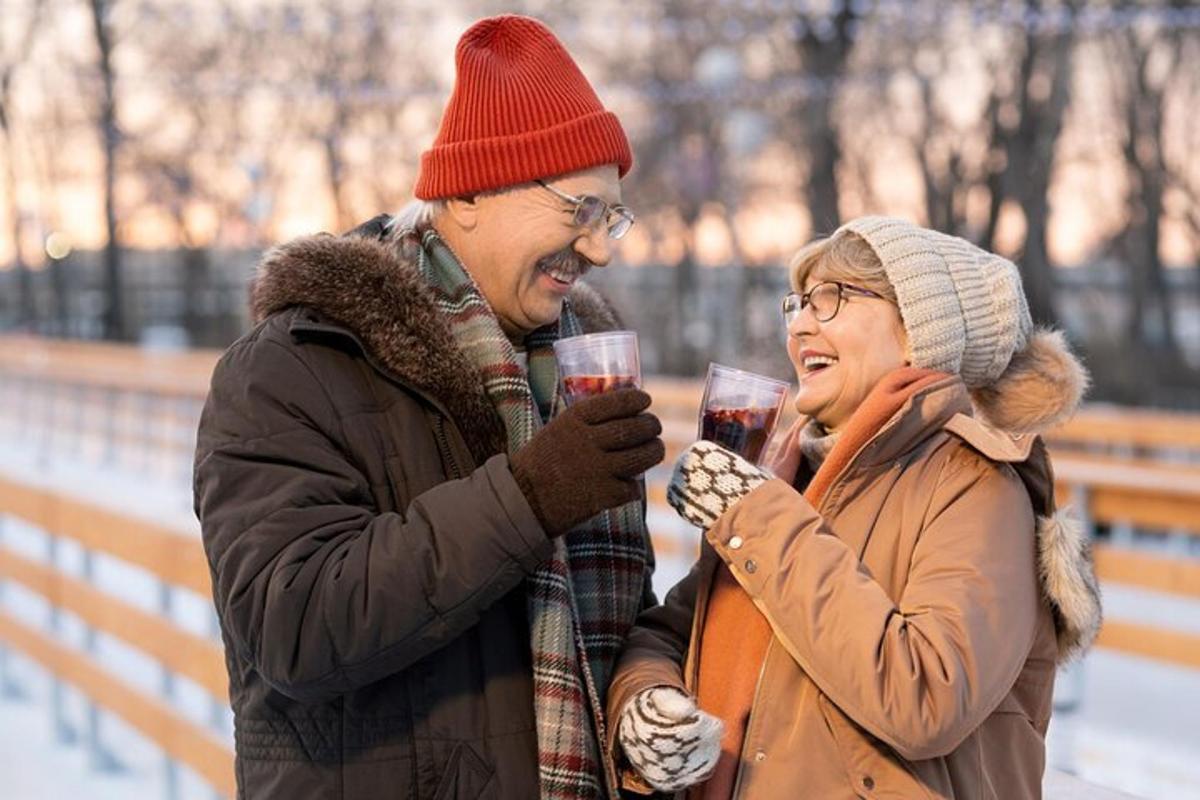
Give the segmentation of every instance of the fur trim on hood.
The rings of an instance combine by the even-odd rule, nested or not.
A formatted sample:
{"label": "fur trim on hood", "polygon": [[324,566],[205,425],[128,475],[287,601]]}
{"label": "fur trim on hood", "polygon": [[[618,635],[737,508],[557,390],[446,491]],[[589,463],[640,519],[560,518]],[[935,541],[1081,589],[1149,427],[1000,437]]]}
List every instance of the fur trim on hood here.
{"label": "fur trim on hood", "polygon": [[[1054,612],[1060,664],[1085,653],[1098,634],[1102,621],[1101,599],[1087,529],[1067,510],[1054,510],[1051,475],[1049,461],[1039,440],[1032,458],[1017,467],[1037,507],[1042,509],[1037,518],[1038,563],[1041,587]],[[1009,434],[1040,433],[1066,421],[1075,413],[1090,382],[1087,371],[1071,351],[1062,332],[1039,328],[1030,334],[1026,346],[1015,354],[1001,376],[990,385],[970,391],[979,420]],[[1035,482],[1031,473],[1040,473]]]}
{"label": "fur trim on hood", "polygon": [[995,382],[972,391],[972,399],[980,416],[996,428],[1015,433],[1035,433],[1044,431],[1067,420],[1077,409],[1089,383],[1088,372],[1071,351],[1062,332],[1038,328],[1029,336],[1026,346],[1014,355],[1005,370]]}
{"label": "fur trim on hood", "polygon": [[1089,535],[1081,522],[1065,508],[1049,516],[1038,516],[1037,528],[1038,566],[1043,593],[1050,602],[1054,613],[1057,638],[1059,663],[1070,661],[1086,652],[1096,638],[1102,623],[1101,597],[1092,557]]}
{"label": "fur trim on hood", "polygon": [[[434,295],[415,265],[411,241],[356,233],[337,237],[326,234],[302,237],[269,250],[262,259],[251,287],[251,314],[256,323],[288,308],[303,307],[318,315],[309,321],[330,323],[357,340],[366,353],[396,377],[441,403],[458,425],[479,463],[506,449],[503,423],[487,398],[479,373],[460,350],[447,323],[435,305]],[[621,322],[603,297],[585,284],[577,282],[568,299],[587,332],[617,329]]]}

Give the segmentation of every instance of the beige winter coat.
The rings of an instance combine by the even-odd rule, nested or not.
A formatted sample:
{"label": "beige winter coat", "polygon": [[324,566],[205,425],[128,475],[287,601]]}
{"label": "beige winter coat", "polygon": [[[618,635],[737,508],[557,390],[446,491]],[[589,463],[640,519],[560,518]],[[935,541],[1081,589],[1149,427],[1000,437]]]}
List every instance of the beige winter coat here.
{"label": "beige winter coat", "polygon": [[[644,612],[632,634],[609,692],[610,719],[640,690],[660,684],[694,690],[700,630],[715,568],[722,559],[768,621],[774,633],[759,678],[735,787],[736,798],[1037,798],[1040,790],[1056,663],[1089,643],[1099,625],[1099,605],[1085,537],[1055,517],[1051,469],[1041,438],[1004,434],[975,420],[966,390],[959,379],[948,377],[917,393],[857,454],[814,509],[790,483],[798,458],[788,458],[775,479],[749,493],[708,531],[699,562],[661,605]],[[646,789],[629,770],[627,787]],[[794,448],[798,426],[784,448]]]}

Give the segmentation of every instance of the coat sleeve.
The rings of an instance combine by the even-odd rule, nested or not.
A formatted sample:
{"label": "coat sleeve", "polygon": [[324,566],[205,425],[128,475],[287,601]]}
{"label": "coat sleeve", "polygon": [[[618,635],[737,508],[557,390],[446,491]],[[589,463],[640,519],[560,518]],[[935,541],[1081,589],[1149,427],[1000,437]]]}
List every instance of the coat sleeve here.
{"label": "coat sleeve", "polygon": [[669,590],[662,605],[649,605],[639,616],[637,622],[629,633],[606,697],[606,716],[609,721],[605,746],[617,765],[622,789],[633,795],[653,795],[653,790],[628,763],[618,742],[620,715],[626,704],[641,690],[656,686],[671,686],[686,692],[682,669],[688,649],[694,608],[704,560],[702,555],[686,577]]}
{"label": "coat sleeve", "polygon": [[320,382],[292,348],[262,336],[235,346],[218,366],[199,429],[194,499],[214,583],[217,611],[237,653],[283,694],[308,702],[326,700],[401,670],[451,641],[475,624],[482,612],[514,588],[552,551],[552,545],[511,475],[505,456],[495,456],[464,479],[447,481],[414,498],[405,513],[378,513],[366,477],[337,444],[340,421]]}
{"label": "coat sleeve", "polygon": [[[777,638],[820,690],[850,718],[910,761],[937,757],[953,751],[999,704],[1015,682],[1033,644],[1040,600],[1035,564],[1034,519],[1029,497],[1011,468],[974,461],[957,469],[946,468],[934,486],[902,594],[895,602],[804,497],[783,481],[773,480],[759,487],[726,513],[706,535],[768,620]],[[733,550],[728,543],[735,534],[743,540]]]}
{"label": "coat sleeve", "polygon": [[[641,690],[655,686],[672,686],[685,691],[683,667],[689,646],[693,616],[705,558],[701,556],[686,577],[669,590],[662,604],[650,606],[640,614],[634,627],[630,630],[607,694],[607,715],[610,720],[617,720],[626,703]],[[617,724],[609,725],[609,749],[616,753]]]}

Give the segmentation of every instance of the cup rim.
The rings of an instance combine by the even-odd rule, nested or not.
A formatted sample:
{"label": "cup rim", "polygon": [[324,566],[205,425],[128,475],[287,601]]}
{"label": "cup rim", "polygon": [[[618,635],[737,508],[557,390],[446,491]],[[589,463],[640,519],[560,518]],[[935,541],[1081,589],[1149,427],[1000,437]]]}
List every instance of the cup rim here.
{"label": "cup rim", "polygon": [[607,343],[632,340],[636,343],[637,337],[636,331],[626,330],[618,330],[616,331],[608,331],[596,332],[561,338],[557,339],[553,344],[554,350],[558,351],[560,345],[575,347],[589,347]]}
{"label": "cup rim", "polygon": [[790,390],[790,383],[757,373],[713,362],[710,362],[705,381],[706,385],[711,381],[714,374],[718,371],[730,373],[754,383],[762,384],[772,388],[778,387],[785,393]]}

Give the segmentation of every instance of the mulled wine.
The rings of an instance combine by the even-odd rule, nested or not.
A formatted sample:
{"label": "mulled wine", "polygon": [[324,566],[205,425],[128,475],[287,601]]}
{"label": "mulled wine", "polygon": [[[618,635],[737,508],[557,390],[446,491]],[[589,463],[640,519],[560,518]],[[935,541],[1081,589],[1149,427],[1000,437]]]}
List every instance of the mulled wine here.
{"label": "mulled wine", "polygon": [[630,375],[570,375],[562,378],[565,401],[569,405],[587,397],[625,388],[637,388],[639,382],[636,376]]}
{"label": "mulled wine", "polygon": [[758,464],[772,432],[779,411],[777,407],[724,408],[705,408],[702,418],[701,438],[715,443],[738,454],[751,463]]}

